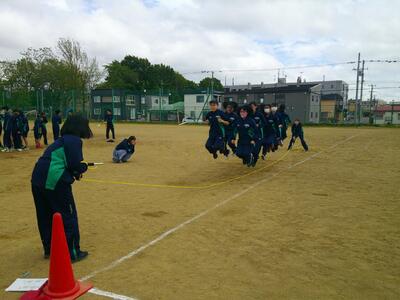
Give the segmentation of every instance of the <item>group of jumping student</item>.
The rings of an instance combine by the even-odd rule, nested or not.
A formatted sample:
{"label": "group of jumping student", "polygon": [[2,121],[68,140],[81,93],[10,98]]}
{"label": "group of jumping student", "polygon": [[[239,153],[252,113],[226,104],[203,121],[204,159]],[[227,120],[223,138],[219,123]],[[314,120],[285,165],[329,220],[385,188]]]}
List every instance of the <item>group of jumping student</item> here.
{"label": "group of jumping student", "polygon": [[[210,124],[209,135],[205,147],[212,154],[214,159],[218,158],[218,153],[222,154],[228,158],[230,151],[242,160],[243,164],[249,167],[255,167],[260,156],[265,161],[267,153],[276,151],[279,147],[283,146],[283,142],[287,137],[287,130],[291,121],[288,115],[285,111],[285,105],[281,104],[279,107],[275,104],[257,104],[253,102],[248,105],[244,105],[238,108],[236,103],[230,102],[223,104],[224,111],[219,109],[217,101],[213,100],[209,102],[210,110],[205,117],[205,121]],[[292,136],[288,148],[289,151],[295,142],[296,138],[300,138],[304,150],[308,152],[308,146],[304,139],[303,129],[299,119],[296,119],[292,125]]]}
{"label": "group of jumping student", "polygon": [[[6,106],[1,108],[0,119],[0,137],[1,137],[3,134],[2,143],[0,138],[0,147],[2,152],[5,152],[29,150],[28,139],[28,134],[30,130],[28,119],[22,110],[18,109],[11,109]],[[36,115],[34,123],[33,130],[36,148],[41,148],[41,139],[43,138],[44,145],[48,146],[47,131],[46,125],[48,122],[47,117],[45,112],[41,112]],[[60,135],[60,125],[62,122],[61,114],[60,110],[56,110],[53,115],[52,122],[53,136],[55,141]]]}

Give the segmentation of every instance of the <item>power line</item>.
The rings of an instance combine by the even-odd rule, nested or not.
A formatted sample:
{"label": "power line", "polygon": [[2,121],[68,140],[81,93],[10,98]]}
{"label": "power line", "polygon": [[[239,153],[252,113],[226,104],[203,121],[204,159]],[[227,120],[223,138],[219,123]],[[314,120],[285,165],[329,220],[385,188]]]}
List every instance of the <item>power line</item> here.
{"label": "power line", "polygon": [[[273,71],[284,70],[293,69],[314,68],[318,67],[331,66],[343,65],[354,64],[357,62],[353,61],[349,61],[347,62],[330,63],[324,64],[306,65],[290,66],[284,67],[286,66],[280,67],[269,68],[257,69],[221,69],[214,72],[256,72]],[[181,74],[183,75],[192,74],[197,74],[204,73],[204,71],[195,71],[191,72],[187,72]]]}

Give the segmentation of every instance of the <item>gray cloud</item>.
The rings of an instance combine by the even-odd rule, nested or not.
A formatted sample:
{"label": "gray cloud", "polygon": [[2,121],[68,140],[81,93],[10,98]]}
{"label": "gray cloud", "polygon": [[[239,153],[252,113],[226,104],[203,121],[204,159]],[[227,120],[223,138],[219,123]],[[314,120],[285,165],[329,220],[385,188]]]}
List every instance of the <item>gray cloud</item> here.
{"label": "gray cloud", "polygon": [[[294,65],[320,64],[355,60],[359,50],[365,59],[388,58],[400,58],[400,1],[307,0],[265,1],[258,0],[248,1],[152,0],[143,1],[121,0],[117,1],[97,0],[40,0],[36,1],[4,0],[0,2],[0,59],[14,59],[27,47],[53,46],[59,37],[70,37],[79,41],[91,55],[96,56],[102,65],[114,59],[121,59],[126,53],[146,57],[155,63],[167,63],[183,73],[208,69],[253,69],[272,68]],[[324,74],[327,79],[344,79],[354,84],[355,74],[350,64],[345,66],[310,68],[286,71],[289,80],[295,80],[300,73],[309,80],[320,80]],[[379,86],[400,86],[399,64],[384,64],[370,63],[366,72],[366,80]],[[264,72],[237,72],[215,73],[222,81],[227,77],[229,83],[234,75],[236,83],[259,82],[271,82],[277,71]],[[400,96],[400,89],[387,90],[377,90],[377,95],[388,100]],[[190,79],[199,80],[203,74],[187,74]]]}

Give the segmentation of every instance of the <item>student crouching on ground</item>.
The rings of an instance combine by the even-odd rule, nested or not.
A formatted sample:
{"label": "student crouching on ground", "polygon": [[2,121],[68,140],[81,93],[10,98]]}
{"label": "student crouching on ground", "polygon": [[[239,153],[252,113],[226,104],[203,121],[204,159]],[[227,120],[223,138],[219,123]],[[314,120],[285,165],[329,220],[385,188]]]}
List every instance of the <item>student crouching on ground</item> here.
{"label": "student crouching on ground", "polygon": [[130,137],[121,141],[116,147],[113,152],[113,162],[117,163],[126,162],[129,160],[135,151],[136,137],[134,136],[130,136]]}

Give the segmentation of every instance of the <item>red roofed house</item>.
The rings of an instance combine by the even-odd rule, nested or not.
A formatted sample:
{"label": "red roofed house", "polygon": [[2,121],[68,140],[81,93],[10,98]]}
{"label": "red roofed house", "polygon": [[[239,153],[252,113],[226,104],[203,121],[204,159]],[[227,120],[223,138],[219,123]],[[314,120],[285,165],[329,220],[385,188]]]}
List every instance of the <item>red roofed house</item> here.
{"label": "red roofed house", "polygon": [[390,104],[378,106],[377,106],[374,112],[374,124],[400,124],[400,103],[394,103]]}

